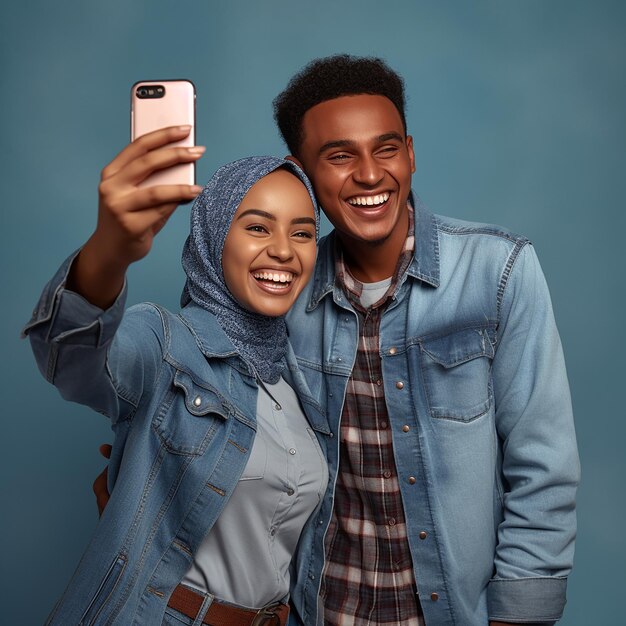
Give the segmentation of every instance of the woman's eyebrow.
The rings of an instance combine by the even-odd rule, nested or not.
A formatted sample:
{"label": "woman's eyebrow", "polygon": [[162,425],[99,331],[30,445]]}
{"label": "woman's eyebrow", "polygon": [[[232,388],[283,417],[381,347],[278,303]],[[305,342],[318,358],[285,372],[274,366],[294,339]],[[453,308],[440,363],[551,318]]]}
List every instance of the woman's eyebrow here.
{"label": "woman's eyebrow", "polygon": [[[241,219],[246,216],[251,215],[255,215],[273,221],[277,220],[276,216],[268,212],[257,209],[248,209],[242,213],[238,216],[237,220]],[[315,219],[308,217],[301,217],[292,219],[290,224],[310,224],[315,225]]]}
{"label": "woman's eyebrow", "polygon": [[276,222],[276,217],[270,213],[257,209],[248,209],[239,215],[237,219],[239,220],[248,215],[254,215],[268,219]]}

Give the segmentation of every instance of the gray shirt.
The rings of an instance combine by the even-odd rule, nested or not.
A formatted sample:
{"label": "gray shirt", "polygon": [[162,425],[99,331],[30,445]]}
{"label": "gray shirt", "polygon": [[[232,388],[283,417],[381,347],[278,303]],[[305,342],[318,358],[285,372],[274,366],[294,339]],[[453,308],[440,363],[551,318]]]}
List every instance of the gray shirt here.
{"label": "gray shirt", "polygon": [[290,564],[304,524],[320,502],[328,480],[327,465],[315,435],[309,425],[292,388],[281,378],[278,383],[259,388],[257,404],[257,431],[248,463],[240,480],[224,510],[198,550],[191,567],[182,582],[203,592],[208,592],[220,599],[244,606],[257,608],[288,597],[290,582]]}

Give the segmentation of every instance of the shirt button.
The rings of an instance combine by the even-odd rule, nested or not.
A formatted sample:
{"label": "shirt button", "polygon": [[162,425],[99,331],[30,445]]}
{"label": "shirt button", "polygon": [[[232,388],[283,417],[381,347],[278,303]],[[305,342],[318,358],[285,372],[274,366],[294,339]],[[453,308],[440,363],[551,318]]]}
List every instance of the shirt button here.
{"label": "shirt button", "polygon": [[386,421],[381,421],[380,424],[380,429],[386,429],[388,425]]}
{"label": "shirt button", "polygon": [[439,598],[438,594],[434,592],[430,594],[432,595],[430,596],[432,601],[437,601]]}
{"label": "shirt button", "polygon": [[296,449],[294,448],[290,448],[289,450],[289,454],[294,455],[296,454]]}
{"label": "shirt button", "polygon": [[383,382],[381,379],[379,379],[376,381],[376,385],[378,386],[381,386]]}
{"label": "shirt button", "polygon": [[409,484],[411,484],[412,485],[416,483],[416,478],[412,476],[411,475],[408,479]]}
{"label": "shirt button", "polygon": [[396,388],[399,389],[403,389],[404,387],[404,383],[401,381],[397,381],[396,384]]}
{"label": "shirt button", "polygon": [[388,520],[388,524],[391,526],[395,526],[396,524],[396,520],[395,518],[391,518]]}
{"label": "shirt button", "polygon": [[274,407],[276,411],[277,409],[279,412],[282,408],[280,404],[276,403],[275,403]]}
{"label": "shirt button", "polygon": [[403,432],[409,432],[410,428],[410,426],[408,425],[404,425],[402,428]]}
{"label": "shirt button", "polygon": [[392,476],[392,472],[390,470],[386,470],[383,472],[383,476],[386,478],[390,478]]}
{"label": "shirt button", "polygon": [[286,493],[287,493],[288,496],[290,496],[294,495],[295,492],[293,488],[289,488]]}
{"label": "shirt button", "polygon": [[202,401],[201,397],[200,396],[196,396],[193,401],[194,406],[198,407],[201,405]]}
{"label": "shirt button", "polygon": [[395,347],[391,347],[388,352],[389,352],[390,355],[395,355],[397,352],[397,348]]}
{"label": "shirt button", "polygon": [[424,540],[426,539],[428,535],[426,531],[421,531],[419,534],[419,538],[422,540]]}

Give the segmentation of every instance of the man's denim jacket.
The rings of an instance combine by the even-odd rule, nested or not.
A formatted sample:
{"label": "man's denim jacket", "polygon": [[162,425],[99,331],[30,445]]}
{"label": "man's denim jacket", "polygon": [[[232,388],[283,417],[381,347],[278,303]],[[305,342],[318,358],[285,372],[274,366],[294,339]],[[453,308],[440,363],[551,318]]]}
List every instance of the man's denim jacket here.
{"label": "man's denim jacket", "polygon": [[[553,316],[548,290],[534,251],[527,240],[495,227],[434,216],[417,200],[415,214],[415,256],[400,286],[381,319],[379,348],[396,464],[408,528],[415,579],[427,624],[435,626],[486,626],[488,619],[517,622],[550,622],[561,617],[565,601],[566,578],[572,566],[575,532],[575,492],[580,473],[569,392],[561,346]],[[321,242],[314,278],[289,315],[290,340],[315,399],[326,409],[333,437],[327,449],[332,491],[338,466],[340,419],[348,382],[357,349],[359,321],[335,280],[334,233]],[[330,494],[305,531],[297,558],[298,579],[292,592],[293,620],[307,626],[315,625],[324,559],[323,543],[334,500]]]}
{"label": "man's denim jacket", "polygon": [[[63,289],[71,257],[46,287],[25,332],[29,335],[40,369],[66,399],[86,404],[111,418],[115,439],[109,470],[110,499],[77,570],[47,622],[53,625],[160,625],[169,595],[190,567],[192,555],[221,512],[245,468],[256,429],[257,384],[212,315],[193,303],[184,308],[178,317],[150,303],[133,307],[124,314],[124,294],[107,312],[94,307],[78,295]],[[328,437],[328,425],[317,402],[312,399],[291,351],[285,376],[298,395],[309,422],[321,441]]]}

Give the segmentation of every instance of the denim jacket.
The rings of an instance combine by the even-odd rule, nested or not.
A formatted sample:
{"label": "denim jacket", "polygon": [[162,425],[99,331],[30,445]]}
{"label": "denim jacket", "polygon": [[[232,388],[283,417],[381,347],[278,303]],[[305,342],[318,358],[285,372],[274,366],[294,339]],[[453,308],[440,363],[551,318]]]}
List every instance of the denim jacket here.
{"label": "denim jacket", "polygon": [[[566,578],[572,566],[575,531],[575,492],[580,473],[569,392],[561,346],[545,281],[532,246],[527,240],[496,227],[433,216],[418,200],[415,204],[415,255],[381,321],[379,349],[396,462],[415,577],[426,623],[438,626],[486,626],[489,619],[517,622],[552,622],[561,616],[565,602]],[[315,277],[288,316],[292,346],[315,399],[326,409],[332,434],[339,433],[346,388],[357,350],[358,318],[335,281],[333,233],[320,243]],[[292,593],[293,621],[308,626],[317,623],[318,595],[324,564],[323,544],[333,505],[332,491],[338,467],[339,436],[333,437],[327,449],[331,480],[327,498],[301,538],[302,547],[297,557],[298,576]]]}
{"label": "denim jacket", "polygon": [[[68,259],[45,289],[24,334],[28,334],[41,372],[69,400],[83,403],[110,417],[116,436],[109,469],[111,498],[74,575],[46,623],[53,625],[160,625],[169,596],[191,565],[192,555],[221,512],[245,468],[256,430],[256,382],[211,313],[191,303],[178,316],[151,304],[137,305],[124,313],[125,291],[110,309],[103,311],[63,287],[72,258]],[[285,378],[292,385],[319,440],[325,439],[329,431],[321,406],[312,397],[291,351]]]}

